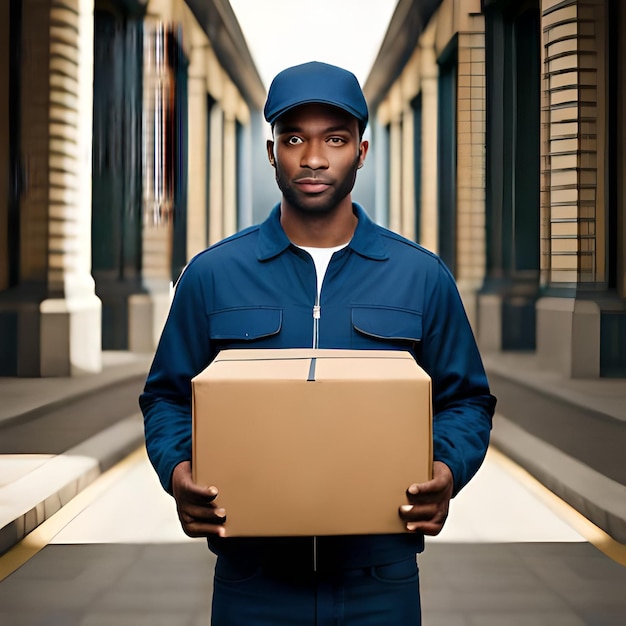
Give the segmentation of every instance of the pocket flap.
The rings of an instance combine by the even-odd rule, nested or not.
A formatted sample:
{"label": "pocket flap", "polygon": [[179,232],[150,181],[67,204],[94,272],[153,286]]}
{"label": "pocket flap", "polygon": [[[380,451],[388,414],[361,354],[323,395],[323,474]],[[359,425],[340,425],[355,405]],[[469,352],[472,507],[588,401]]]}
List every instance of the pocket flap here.
{"label": "pocket flap", "polygon": [[214,340],[240,340],[245,341],[258,339],[274,335],[280,331],[282,323],[282,309],[270,308],[247,307],[220,311],[210,314],[209,319],[210,337]]}
{"label": "pocket flap", "polygon": [[372,307],[353,307],[352,312],[352,323],[355,330],[360,333],[376,338],[391,340],[401,340],[414,342],[421,341],[422,335],[422,314],[410,310],[370,306]]}

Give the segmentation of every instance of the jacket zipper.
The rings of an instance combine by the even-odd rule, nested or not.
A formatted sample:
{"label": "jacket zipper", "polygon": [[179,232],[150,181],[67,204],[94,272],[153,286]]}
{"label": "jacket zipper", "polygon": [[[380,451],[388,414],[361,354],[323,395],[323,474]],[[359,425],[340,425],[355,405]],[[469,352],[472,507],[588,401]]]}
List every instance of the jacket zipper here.
{"label": "jacket zipper", "polygon": [[[318,292],[313,309],[313,349],[319,349],[319,321],[321,316],[320,297]],[[317,537],[313,536],[313,571],[317,573]]]}
{"label": "jacket zipper", "polygon": [[313,307],[313,349],[319,349],[319,322],[321,315],[321,308],[319,302],[319,296],[316,297],[316,303]]}

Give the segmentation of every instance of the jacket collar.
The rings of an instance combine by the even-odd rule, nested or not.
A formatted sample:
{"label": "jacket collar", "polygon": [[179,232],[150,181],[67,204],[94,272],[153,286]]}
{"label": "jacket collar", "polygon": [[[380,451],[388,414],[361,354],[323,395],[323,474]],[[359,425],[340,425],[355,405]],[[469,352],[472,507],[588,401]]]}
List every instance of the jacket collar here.
{"label": "jacket collar", "polygon": [[[353,202],[353,209],[358,218],[358,223],[353,238],[347,246],[362,256],[376,260],[387,260],[388,254],[386,246],[378,228],[359,204]],[[277,256],[289,248],[291,243],[280,224],[280,204],[275,205],[267,219],[260,225],[257,247],[257,256],[260,261],[265,261]]]}

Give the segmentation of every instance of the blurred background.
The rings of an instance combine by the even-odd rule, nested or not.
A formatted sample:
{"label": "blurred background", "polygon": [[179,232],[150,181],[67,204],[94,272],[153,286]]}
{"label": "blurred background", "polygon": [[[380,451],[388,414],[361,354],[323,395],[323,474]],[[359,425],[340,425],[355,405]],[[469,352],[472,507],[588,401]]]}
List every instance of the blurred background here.
{"label": "blurred background", "polygon": [[625,172],[624,7],[614,0],[544,1],[471,0],[305,3],[206,0],[5,0],[1,3],[0,124],[0,375],[23,377],[71,376],[100,371],[103,350],[153,351],[168,307],[170,286],[191,256],[227,235],[264,218],[279,197],[263,147],[268,131],[261,112],[271,76],[285,66],[313,59],[334,62],[354,71],[362,82],[372,114],[367,136],[373,147],[354,194],[376,220],[440,254],[455,275],[483,351],[535,354],[538,365],[576,379],[626,376]]}
{"label": "blurred background", "polygon": [[[478,558],[492,577],[486,597],[497,603],[502,589],[518,588],[505,572],[518,571],[523,555],[533,583],[523,602],[528,607],[551,584],[571,585],[553,592],[571,606],[588,602],[577,618],[526,614],[519,624],[622,624],[625,607],[612,565],[626,563],[626,81],[626,5],[620,0],[270,0],[0,0],[0,555],[66,505],[97,477],[143,444],[137,399],[170,304],[172,286],[191,256],[228,235],[263,219],[280,198],[264,147],[270,131],[261,114],[270,80],[282,68],[313,59],[337,64],[356,73],[370,107],[369,153],[352,196],[375,220],[439,254],[455,276],[498,400],[491,447],[515,461],[599,528],[611,558],[599,562],[594,553],[556,549],[516,552],[510,566],[503,553],[475,549],[483,531],[496,541],[516,541],[518,522],[526,541],[583,541],[553,528],[513,486],[487,465],[488,484],[476,482],[480,505],[468,507],[446,536],[468,542],[463,585],[470,581]],[[100,518],[112,543],[134,505],[139,519],[157,496],[138,501],[136,493],[156,489],[156,477],[115,498]],[[138,522],[131,541],[180,532],[170,500],[163,493],[166,522],[153,510],[151,531]],[[21,577],[1,594],[9,624],[31,604]],[[444,611],[472,594],[441,597],[432,585],[424,597]],[[459,566],[456,550],[432,553],[450,559],[447,574],[453,578]],[[47,566],[35,559],[33,578],[40,581]],[[0,559],[0,580],[15,567]],[[50,578],[57,576],[58,558],[50,555]],[[140,624],[136,614],[125,621],[88,622]],[[468,624],[456,615],[444,624]],[[480,625],[510,623],[497,617]],[[68,607],[81,594],[68,592]]]}

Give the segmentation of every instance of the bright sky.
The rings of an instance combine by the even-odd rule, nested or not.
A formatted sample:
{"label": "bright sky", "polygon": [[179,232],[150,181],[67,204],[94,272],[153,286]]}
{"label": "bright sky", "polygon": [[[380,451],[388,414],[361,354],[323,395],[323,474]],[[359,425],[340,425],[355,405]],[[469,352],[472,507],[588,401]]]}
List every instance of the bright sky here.
{"label": "bright sky", "polygon": [[361,84],[365,83],[372,65],[378,53],[390,19],[398,0],[317,0],[313,1],[293,0],[229,0],[237,17],[262,80],[267,88],[275,75],[284,68],[301,63],[316,60],[341,66],[353,72]]}

